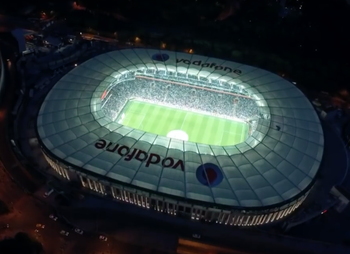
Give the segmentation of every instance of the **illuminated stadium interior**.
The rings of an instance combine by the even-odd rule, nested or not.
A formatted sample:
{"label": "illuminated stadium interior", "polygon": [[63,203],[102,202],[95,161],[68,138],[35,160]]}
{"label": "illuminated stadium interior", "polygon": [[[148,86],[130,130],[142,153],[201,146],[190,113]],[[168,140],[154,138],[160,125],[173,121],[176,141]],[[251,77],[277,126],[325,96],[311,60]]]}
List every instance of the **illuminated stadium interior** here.
{"label": "illuminated stadium interior", "polygon": [[205,77],[170,71],[143,68],[136,71],[130,71],[116,77],[116,81],[111,84],[101,95],[101,107],[106,116],[118,123],[147,132],[182,140],[213,145],[235,145],[244,141],[256,128],[258,119],[263,117],[256,102],[242,85],[237,85],[233,82],[227,82],[216,79],[209,79]]}

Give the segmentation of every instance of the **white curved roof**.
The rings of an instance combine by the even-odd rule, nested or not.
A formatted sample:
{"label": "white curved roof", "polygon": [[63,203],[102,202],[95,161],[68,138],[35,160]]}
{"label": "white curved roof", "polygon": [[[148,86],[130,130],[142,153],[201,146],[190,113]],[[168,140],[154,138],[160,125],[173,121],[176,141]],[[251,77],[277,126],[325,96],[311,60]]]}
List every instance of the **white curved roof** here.
{"label": "white curved roof", "polygon": [[[72,166],[83,168],[83,172],[92,172],[122,183],[126,183],[146,189],[180,197],[223,205],[243,207],[257,207],[273,205],[289,200],[304,191],[312,181],[318,170],[323,156],[323,132],[317,114],[305,96],[289,82],[276,75],[261,69],[237,63],[202,56],[176,52],[141,49],[129,49],[106,53],[91,59],[72,70],[57,83],[47,96],[41,107],[37,121],[37,130],[43,146],[58,159],[68,162]],[[260,100],[259,105],[270,115],[270,119],[261,119],[256,131],[243,143],[234,146],[220,147],[181,141],[144,132],[120,125],[105,118],[101,109],[101,95],[120,73],[145,67],[171,70],[207,76],[241,84],[253,93],[256,100]],[[218,185],[205,185],[199,179],[197,172],[202,164],[215,164],[223,176]],[[113,152],[102,149],[103,143],[100,139],[113,143],[109,148],[117,144],[124,147]],[[140,150],[148,154],[148,160],[136,159],[135,154]],[[164,54],[170,57],[165,61],[153,60],[155,55]],[[168,157],[173,158],[164,162],[165,168],[161,163],[155,163],[158,158],[162,160]],[[211,62],[220,67],[210,67]],[[203,63],[209,63],[202,68]],[[172,163],[172,167],[165,166]]]}

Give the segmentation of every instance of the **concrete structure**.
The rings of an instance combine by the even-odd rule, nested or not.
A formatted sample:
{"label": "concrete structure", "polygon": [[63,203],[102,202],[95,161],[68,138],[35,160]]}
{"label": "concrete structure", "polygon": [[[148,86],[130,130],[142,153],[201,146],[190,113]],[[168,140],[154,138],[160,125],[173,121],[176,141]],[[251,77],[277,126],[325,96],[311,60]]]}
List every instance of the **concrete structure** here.
{"label": "concrete structure", "polygon": [[[307,98],[291,83],[274,74],[258,68],[208,57],[175,52],[144,49],[126,49],[100,55],[78,66],[61,79],[51,90],[42,105],[37,120],[37,133],[43,153],[51,166],[63,180],[79,181],[83,186],[100,194],[149,209],[190,218],[238,226],[262,225],[282,219],[299,207],[312,187],[323,156],[323,132],[318,116]],[[224,147],[193,143],[164,137],[123,126],[106,117],[102,107],[102,102],[111,87],[126,81],[135,79],[135,75],[151,75],[164,80],[170,76],[197,87],[230,92],[239,87],[244,96],[254,99],[260,110],[260,116],[253,131],[246,141],[237,145]]]}

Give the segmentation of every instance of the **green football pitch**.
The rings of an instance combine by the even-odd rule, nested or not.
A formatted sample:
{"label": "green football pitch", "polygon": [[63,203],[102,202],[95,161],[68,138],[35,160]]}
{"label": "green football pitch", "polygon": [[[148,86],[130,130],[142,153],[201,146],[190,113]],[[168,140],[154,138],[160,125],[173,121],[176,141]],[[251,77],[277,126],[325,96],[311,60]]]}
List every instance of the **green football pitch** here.
{"label": "green football pitch", "polygon": [[221,146],[232,145],[240,143],[246,139],[248,134],[248,124],[241,122],[226,119],[218,117],[192,112],[136,100],[129,100],[126,104],[116,120],[119,123],[132,128],[163,136],[168,136],[171,131],[181,131],[186,133],[188,137],[188,141],[212,145],[217,145]]}

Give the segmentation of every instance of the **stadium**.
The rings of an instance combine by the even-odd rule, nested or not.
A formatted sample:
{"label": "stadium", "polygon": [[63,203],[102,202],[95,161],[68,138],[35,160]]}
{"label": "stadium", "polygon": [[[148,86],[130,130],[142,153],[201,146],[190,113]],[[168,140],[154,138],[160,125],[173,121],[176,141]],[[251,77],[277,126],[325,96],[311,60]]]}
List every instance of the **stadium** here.
{"label": "stadium", "polygon": [[175,216],[236,226],[262,225],[283,219],[300,206],[312,188],[323,157],[324,136],[318,116],[307,98],[293,84],[277,75],[261,69],[233,62],[186,53],[145,49],[125,49],[99,55],[79,65],[58,81],[49,92],[42,104],[37,119],[37,135],[45,158],[62,181],[77,181],[85,188],[96,194]]}

